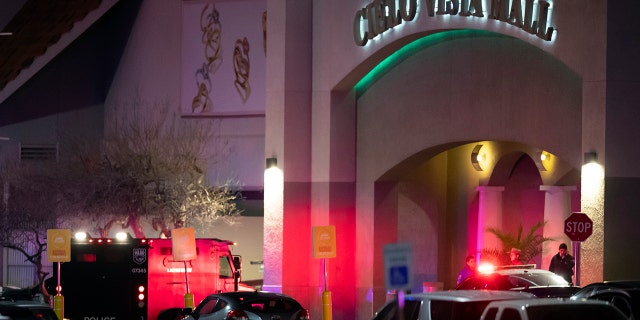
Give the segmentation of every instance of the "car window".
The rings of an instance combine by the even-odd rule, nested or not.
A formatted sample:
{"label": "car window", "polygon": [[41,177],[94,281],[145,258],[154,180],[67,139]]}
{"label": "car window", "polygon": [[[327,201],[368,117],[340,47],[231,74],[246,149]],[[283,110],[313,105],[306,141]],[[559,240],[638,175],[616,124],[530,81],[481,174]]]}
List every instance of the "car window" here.
{"label": "car window", "polygon": [[[406,300],[402,309],[402,313],[404,318],[403,320],[418,320],[421,303],[421,301],[415,300]],[[374,320],[399,320],[400,318],[398,312],[398,305],[397,300],[388,304],[381,310],[377,314],[374,318]]]}
{"label": "car window", "polygon": [[613,307],[606,305],[549,305],[547,306],[534,306],[527,308],[527,314],[530,320],[597,320],[601,319],[614,320],[621,320],[626,319],[618,310]]}
{"label": "car window", "polygon": [[240,306],[243,310],[250,311],[255,311],[263,313],[285,313],[299,308],[297,303],[293,301],[286,299],[276,298],[278,299],[260,299],[252,300],[248,302],[244,303]]}
{"label": "car window", "polygon": [[510,308],[505,308],[502,313],[501,318],[501,319],[510,320],[521,320],[522,318],[520,314],[517,310]]}
{"label": "car window", "polygon": [[203,301],[202,301],[194,311],[195,314],[202,315],[213,313],[215,309],[218,299],[216,298],[208,297]]}
{"label": "car window", "polygon": [[490,301],[459,302],[449,301],[432,300],[430,303],[430,319],[439,320],[437,319],[456,320],[479,319],[484,310]]}
{"label": "car window", "polygon": [[498,313],[498,308],[493,307],[487,309],[486,312],[484,319],[487,320],[494,320],[496,319],[497,311]]}
{"label": "car window", "polygon": [[616,307],[628,317],[632,316],[632,304],[629,300],[627,296],[622,294],[618,292],[604,292],[595,295],[590,299],[593,299],[610,302],[612,304]]}
{"label": "car window", "polygon": [[219,263],[220,269],[220,273],[219,273],[221,278],[233,278],[231,263],[229,256],[223,256],[225,255],[221,256],[220,255]]}

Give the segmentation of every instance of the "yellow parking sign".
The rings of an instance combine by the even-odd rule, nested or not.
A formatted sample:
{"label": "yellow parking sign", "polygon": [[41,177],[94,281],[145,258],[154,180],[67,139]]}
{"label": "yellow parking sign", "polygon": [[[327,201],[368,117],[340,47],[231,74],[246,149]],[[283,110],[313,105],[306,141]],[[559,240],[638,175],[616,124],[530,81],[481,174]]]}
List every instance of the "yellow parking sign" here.
{"label": "yellow parking sign", "polygon": [[195,236],[195,228],[176,228],[171,231],[172,243],[173,251],[173,257],[174,261],[185,261],[194,260],[197,258],[197,254]]}
{"label": "yellow parking sign", "polygon": [[70,252],[71,230],[65,229],[47,229],[47,253],[49,262],[70,262]]}
{"label": "yellow parking sign", "polygon": [[336,237],[335,226],[317,226],[313,228],[313,258],[332,258],[336,257]]}

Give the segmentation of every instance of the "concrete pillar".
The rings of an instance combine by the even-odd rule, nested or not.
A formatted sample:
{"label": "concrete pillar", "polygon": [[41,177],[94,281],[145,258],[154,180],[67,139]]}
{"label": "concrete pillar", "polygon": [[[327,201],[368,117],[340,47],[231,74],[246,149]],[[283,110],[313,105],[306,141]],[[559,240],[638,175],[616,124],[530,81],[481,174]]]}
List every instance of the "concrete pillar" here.
{"label": "concrete pillar", "polygon": [[571,241],[564,233],[564,221],[568,218],[571,213],[571,192],[578,190],[576,186],[557,186],[541,185],[540,190],[545,192],[544,218],[545,224],[543,231],[543,238],[552,238],[555,240],[543,243],[542,260],[542,265],[537,267],[544,269],[548,269],[551,258],[557,253],[559,244],[564,242],[571,247]]}
{"label": "concrete pillar", "polygon": [[497,238],[493,234],[485,232],[487,228],[491,227],[500,229],[502,226],[502,192],[504,191],[504,187],[500,186],[479,186],[475,189],[479,192],[478,218],[477,251],[480,252],[485,248],[501,248],[501,244]]}

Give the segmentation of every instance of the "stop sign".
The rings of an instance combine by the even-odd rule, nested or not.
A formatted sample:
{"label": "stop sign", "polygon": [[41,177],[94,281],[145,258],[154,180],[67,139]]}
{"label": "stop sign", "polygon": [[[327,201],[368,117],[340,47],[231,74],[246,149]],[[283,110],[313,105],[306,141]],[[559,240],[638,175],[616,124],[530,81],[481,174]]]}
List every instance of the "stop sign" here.
{"label": "stop sign", "polygon": [[583,241],[587,239],[592,233],[593,229],[593,223],[591,219],[584,213],[579,212],[575,212],[568,217],[565,221],[564,227],[565,229],[565,234],[573,241]]}

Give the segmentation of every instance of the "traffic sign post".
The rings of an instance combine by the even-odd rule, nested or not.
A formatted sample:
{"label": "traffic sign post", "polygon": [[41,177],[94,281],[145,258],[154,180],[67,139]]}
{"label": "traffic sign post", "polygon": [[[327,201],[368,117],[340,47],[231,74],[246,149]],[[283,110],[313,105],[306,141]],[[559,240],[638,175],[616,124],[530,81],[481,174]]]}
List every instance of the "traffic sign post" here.
{"label": "traffic sign post", "polygon": [[323,258],[324,280],[324,290],[322,294],[323,312],[323,320],[332,320],[332,310],[331,293],[327,288],[326,258],[336,258],[336,233],[335,226],[331,225],[328,226],[318,226],[312,227],[313,249],[313,258]]}
{"label": "traffic sign post", "polygon": [[411,245],[408,243],[394,243],[385,245],[383,249],[385,273],[385,285],[387,290],[402,290],[406,291],[411,289],[412,281],[412,274],[411,267],[413,258]]}
{"label": "traffic sign post", "polygon": [[580,285],[580,243],[588,238],[593,233],[593,222],[584,212],[574,212],[565,220],[564,227],[565,234],[572,240],[573,251],[575,262],[575,274],[574,278],[576,287]]}

